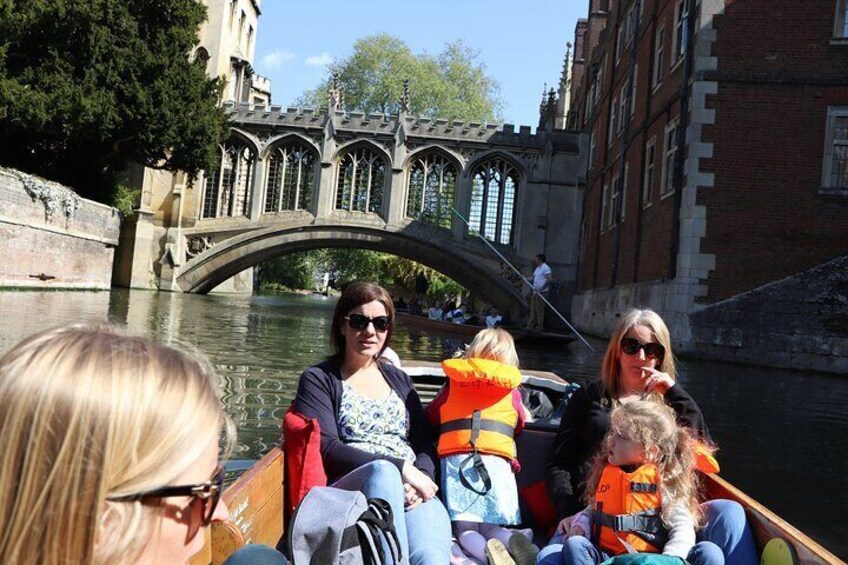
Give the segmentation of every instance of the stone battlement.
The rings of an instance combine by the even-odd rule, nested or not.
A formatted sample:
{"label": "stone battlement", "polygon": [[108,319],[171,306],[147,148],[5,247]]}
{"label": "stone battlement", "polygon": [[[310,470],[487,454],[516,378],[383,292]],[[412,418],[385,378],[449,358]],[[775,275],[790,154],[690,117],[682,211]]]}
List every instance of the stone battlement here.
{"label": "stone battlement", "polygon": [[321,129],[327,126],[327,121],[332,121],[334,129],[360,133],[388,133],[393,135],[402,125],[406,135],[414,137],[423,137],[440,140],[461,141],[530,147],[541,147],[550,134],[559,139],[570,132],[559,131],[550,133],[536,127],[535,134],[530,126],[521,126],[516,130],[515,125],[507,123],[499,124],[428,118],[394,114],[351,112],[336,111],[331,114],[325,109],[272,106],[226,103],[225,107],[236,123],[249,124],[256,126],[265,125],[273,127],[282,125]]}

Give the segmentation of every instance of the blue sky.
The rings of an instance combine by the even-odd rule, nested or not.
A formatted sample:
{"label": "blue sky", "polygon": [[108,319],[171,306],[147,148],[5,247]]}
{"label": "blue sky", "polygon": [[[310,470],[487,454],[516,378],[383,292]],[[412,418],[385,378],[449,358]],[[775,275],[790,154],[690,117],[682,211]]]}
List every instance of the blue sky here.
{"label": "blue sky", "polygon": [[488,74],[500,83],[504,122],[536,127],[543,83],[554,85],[559,81],[567,41],[572,41],[577,18],[587,16],[589,0],[431,0],[427,2],[413,2],[401,0],[326,0],[317,3],[280,0],[264,0],[262,4],[254,62],[255,71],[272,79],[273,104],[290,105],[303,91],[315,87],[326,74],[327,64],[348,56],[356,39],[384,31],[403,39],[414,52],[439,53],[446,43],[459,39],[479,52],[479,60],[485,64]]}

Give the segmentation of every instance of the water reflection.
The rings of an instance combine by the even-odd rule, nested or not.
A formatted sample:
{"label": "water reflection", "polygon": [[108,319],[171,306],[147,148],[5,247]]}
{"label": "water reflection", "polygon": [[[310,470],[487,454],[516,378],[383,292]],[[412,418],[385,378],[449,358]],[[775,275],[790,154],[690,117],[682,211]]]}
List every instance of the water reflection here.
{"label": "water reflection", "polygon": [[[193,295],[117,290],[110,292],[0,292],[0,354],[23,337],[41,329],[65,323],[108,319],[156,339],[193,346],[207,354],[219,372],[226,406],[240,430],[236,458],[256,458],[279,440],[280,422],[295,393],[297,377],[303,370],[329,354],[328,333],[334,301],[318,296],[278,295],[253,296],[231,295]],[[843,378],[684,359],[681,365],[681,381],[704,410],[712,435],[718,443],[725,477],[839,554],[848,555],[848,523],[843,512],[848,506],[848,484],[844,435],[848,421],[848,382]],[[538,349],[519,345],[519,353],[524,367],[551,370],[573,381],[584,382],[596,378],[606,343],[593,339],[594,353],[575,342],[567,346]],[[395,331],[392,345],[403,358],[440,361],[446,349],[455,349],[459,343],[399,325]]]}

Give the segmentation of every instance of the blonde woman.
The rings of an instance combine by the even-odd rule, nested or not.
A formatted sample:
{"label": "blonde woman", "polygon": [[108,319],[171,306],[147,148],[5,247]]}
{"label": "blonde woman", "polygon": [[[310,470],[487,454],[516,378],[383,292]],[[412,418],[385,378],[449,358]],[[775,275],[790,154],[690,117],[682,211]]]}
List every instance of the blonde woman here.
{"label": "blonde woman", "polygon": [[219,441],[222,431],[227,449],[233,440],[232,425],[221,407],[212,367],[203,358],[104,326],[76,325],[44,331],[24,340],[0,358],[0,520],[0,563],[43,564],[185,563],[204,546],[203,526],[227,517],[227,508],[220,500],[224,472],[218,463]]}
{"label": "blonde woman", "polygon": [[[674,410],[662,403],[648,400],[637,400],[617,406],[611,413],[611,427],[604,441],[604,449],[594,459],[584,495],[587,506],[571,523],[562,552],[563,562],[567,565],[593,565],[634,549],[640,552],[676,556],[694,565],[724,565],[723,552],[713,543],[708,541],[696,542],[696,529],[703,527],[703,515],[698,503],[698,478],[695,466],[694,441],[690,429],[677,425]],[[641,522],[638,526],[612,528],[613,520],[625,515]],[[641,485],[639,491],[622,486]]]}
{"label": "blonde woman", "polygon": [[[582,508],[581,498],[588,469],[610,428],[610,413],[615,407],[648,397],[663,402],[674,410],[678,423],[691,429],[698,439],[710,444],[710,437],[702,412],[692,397],[677,383],[676,366],[668,328],[657,313],[648,309],[632,309],[625,314],[614,329],[603,360],[600,380],[589,383],[577,390],[567,404],[548,462],[548,491],[561,519],[555,536],[539,556],[539,565],[558,565],[561,561],[560,553],[564,534],[568,532],[575,514]],[[715,500],[703,504],[707,526],[699,532],[699,538],[713,542],[721,548],[728,562],[745,565],[757,562],[755,543],[741,506],[733,501]]]}

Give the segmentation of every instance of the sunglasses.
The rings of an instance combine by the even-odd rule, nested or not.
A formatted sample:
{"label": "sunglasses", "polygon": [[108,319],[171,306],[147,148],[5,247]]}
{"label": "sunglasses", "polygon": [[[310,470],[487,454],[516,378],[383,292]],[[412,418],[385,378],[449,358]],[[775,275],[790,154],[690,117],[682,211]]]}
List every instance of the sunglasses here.
{"label": "sunglasses", "polygon": [[651,358],[662,358],[665,352],[665,348],[660,344],[655,342],[643,343],[634,338],[624,337],[621,341],[621,347],[624,352],[629,355],[634,355],[638,353],[640,349],[644,351],[646,357]]}
{"label": "sunglasses", "polygon": [[391,319],[387,316],[378,316],[371,318],[361,314],[351,314],[344,318],[352,329],[359,331],[365,330],[369,324],[373,324],[374,328],[377,332],[386,332],[392,324]]}
{"label": "sunglasses", "polygon": [[192,504],[199,500],[202,505],[202,527],[206,527],[210,524],[221,495],[225,476],[225,472],[223,466],[218,466],[210,480],[201,484],[177,486],[168,486],[139,493],[117,497],[109,497],[108,500],[115,501],[136,501],[154,498],[163,498],[187,496],[192,498]]}

